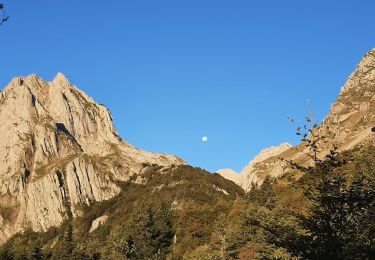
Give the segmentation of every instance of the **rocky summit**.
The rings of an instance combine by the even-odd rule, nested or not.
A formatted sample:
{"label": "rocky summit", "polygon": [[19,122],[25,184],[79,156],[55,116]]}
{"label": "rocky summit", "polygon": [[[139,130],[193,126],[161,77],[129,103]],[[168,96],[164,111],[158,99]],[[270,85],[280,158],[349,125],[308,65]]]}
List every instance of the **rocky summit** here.
{"label": "rocky summit", "polygon": [[[251,174],[257,169],[256,165],[265,161],[270,158],[274,158],[278,156],[293,146],[287,143],[284,143],[278,146],[274,146],[264,149],[250,161],[248,165],[239,173],[237,173],[230,169],[226,169],[218,170],[217,173],[241,186],[243,189],[249,191],[253,183],[257,184],[263,181],[257,174]],[[275,167],[267,174],[273,177],[279,176],[279,167]]]}
{"label": "rocky summit", "polygon": [[[324,140],[317,142],[321,159],[330,150],[333,145],[337,147],[339,151],[349,150],[354,148],[359,145],[370,144],[374,142],[374,136],[373,129],[375,126],[375,49],[373,49],[365,55],[356,68],[343,87],[336,101],[331,107],[330,113],[316,129],[317,135],[324,136]],[[289,171],[289,164],[280,159],[292,160],[300,163],[307,164],[311,163],[311,159],[307,155],[309,151],[304,142],[294,147],[288,144],[283,144],[277,147],[273,147],[264,150],[249,163],[239,174],[229,169],[221,170],[217,172],[224,177],[235,182],[247,191],[251,189],[252,183],[261,184],[266,176],[277,177]]]}
{"label": "rocky summit", "polygon": [[109,111],[70,83],[61,73],[51,82],[47,82],[34,75],[16,78],[0,93],[0,116],[2,135],[0,139],[0,243],[0,259],[255,259],[372,259],[375,251],[374,224],[373,217],[375,210],[374,147],[375,107],[375,49],[364,57],[341,91],[329,114],[320,125],[309,115],[296,130],[302,142],[294,147],[287,143],[262,150],[239,174],[227,168],[215,174],[188,165],[182,160],[173,156],[142,151],[123,141],[116,131]]}
{"label": "rocky summit", "polygon": [[[277,208],[288,209],[296,214],[305,214],[309,207],[303,195],[305,186],[315,182],[317,177],[295,173],[289,161],[295,162],[299,165],[309,165],[313,163],[306,140],[295,146],[286,143],[262,150],[239,174],[230,169],[219,170],[216,175],[189,166],[181,159],[174,156],[143,151],[134,147],[121,139],[114,126],[110,112],[105,106],[98,104],[90,97],[69,82],[60,72],[50,83],[34,75],[14,78],[1,92],[0,99],[0,183],[0,244],[6,242],[0,250],[0,258],[11,259],[9,254],[22,255],[23,251],[19,241],[33,241],[32,236],[40,237],[37,248],[61,259],[61,255],[70,260],[73,254],[112,256],[104,259],[118,259],[118,255],[132,255],[135,251],[130,242],[139,245],[146,250],[130,259],[150,259],[162,248],[165,256],[170,253],[180,257],[190,255],[192,259],[207,259],[194,257],[209,243],[212,250],[221,243],[220,255],[231,254],[226,243],[233,243],[238,247],[234,254],[245,254],[246,250],[241,239],[261,241],[252,231],[245,234],[240,231],[249,224],[264,220],[253,211],[256,207],[273,213],[267,219],[279,219]],[[316,141],[318,158],[323,158],[334,145],[339,152],[350,150],[354,159],[348,157],[347,161],[368,160],[374,152],[362,148],[371,147],[374,142],[375,110],[375,48],[364,57],[341,91],[329,114],[320,125],[315,125],[314,119],[307,118],[306,126],[296,131],[303,137],[313,124],[310,135],[324,137]],[[154,236],[144,232],[152,222],[157,234],[169,231],[164,235],[167,242],[150,246],[154,241]],[[261,251],[274,252],[265,258],[276,258],[277,252],[272,239],[263,243]],[[284,248],[285,259],[290,259],[294,249]],[[35,244],[26,242],[29,254],[33,254]],[[359,168],[350,177],[370,170],[372,166],[365,169]],[[76,251],[69,251],[65,241],[71,242]],[[339,168],[343,171],[352,172],[351,168]],[[216,230],[218,226],[227,227],[222,230]],[[264,184],[256,188],[252,184]],[[257,221],[245,218],[253,216]],[[227,237],[224,243],[220,237]],[[159,221],[165,219],[165,225]],[[302,229],[298,225],[294,230]],[[294,215],[287,216],[294,219]]]}
{"label": "rocky summit", "polygon": [[80,215],[80,206],[112,198],[120,192],[117,182],[126,180],[141,173],[150,165],[166,166],[186,164],[183,160],[173,156],[142,151],[123,141],[120,137],[114,126],[110,112],[105,106],[97,104],[94,100],[69,82],[63,74],[59,73],[50,83],[34,75],[14,78],[0,93],[0,210],[0,242],[4,242],[15,233],[27,229],[43,232],[52,226],[58,226],[68,218]]}

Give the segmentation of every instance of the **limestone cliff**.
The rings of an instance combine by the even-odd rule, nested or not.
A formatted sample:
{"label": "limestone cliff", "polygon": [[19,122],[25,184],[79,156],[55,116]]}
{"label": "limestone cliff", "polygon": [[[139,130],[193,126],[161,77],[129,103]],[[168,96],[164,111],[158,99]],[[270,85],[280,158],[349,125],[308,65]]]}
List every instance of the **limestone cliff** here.
{"label": "limestone cliff", "polygon": [[80,205],[108,199],[119,193],[118,181],[127,181],[132,175],[139,174],[146,164],[157,164],[161,166],[185,164],[181,159],[173,156],[142,151],[123,141],[119,136],[112,121],[111,114],[105,106],[98,104],[91,98],[70,83],[60,72],[52,82],[47,82],[35,75],[15,78],[0,93],[0,237],[0,243],[5,241],[15,233],[28,228],[38,231],[60,224],[68,218],[80,215]]}
{"label": "limestone cliff", "polygon": [[227,168],[228,169],[221,169],[216,171],[216,173],[220,174],[220,175],[229,180],[232,181],[238,185],[241,186],[243,177],[243,175],[238,173],[231,169]]}
{"label": "limestone cliff", "polygon": [[[365,55],[343,87],[336,101],[331,107],[330,113],[316,129],[319,136],[323,136],[327,139],[318,143],[321,158],[323,158],[325,153],[334,145],[341,151],[353,148],[358,145],[369,144],[374,144],[375,134],[372,130],[375,126],[375,48]],[[311,158],[306,156],[307,150],[303,142],[295,147],[289,147],[285,146],[273,155],[264,157],[260,156],[253,161],[241,172],[240,177],[235,177],[231,176],[227,179],[234,180],[246,190],[251,189],[251,182],[261,183],[267,175],[278,177],[290,169],[286,163],[279,159],[282,158],[291,160],[306,164],[311,163]],[[222,174],[224,178],[229,174]]]}
{"label": "limestone cliff", "polygon": [[[218,173],[225,178],[230,180],[234,182],[240,186],[245,190],[250,190],[252,183],[261,183],[262,178],[256,174],[253,174],[254,170],[255,170],[257,165],[271,158],[275,158],[285,151],[292,147],[289,143],[284,143],[278,146],[273,146],[262,150],[258,155],[254,157],[246,167],[239,173],[234,172],[233,170],[229,169],[218,170],[217,173]],[[277,171],[273,170],[269,174],[275,177],[277,176]]]}

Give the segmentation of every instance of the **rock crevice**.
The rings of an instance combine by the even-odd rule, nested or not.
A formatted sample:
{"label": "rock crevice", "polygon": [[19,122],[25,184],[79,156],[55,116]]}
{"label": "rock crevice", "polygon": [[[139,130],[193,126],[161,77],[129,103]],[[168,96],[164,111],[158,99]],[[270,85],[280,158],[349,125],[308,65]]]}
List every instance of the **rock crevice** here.
{"label": "rock crevice", "polygon": [[112,118],[107,108],[98,104],[91,98],[69,82],[63,74],[59,73],[52,82],[47,82],[35,75],[16,78],[0,92],[0,130],[3,134],[0,141],[0,243],[5,241],[14,234],[28,228],[38,231],[45,230],[52,226],[58,226],[71,215],[75,217],[80,215],[80,205],[110,199],[121,191],[116,182],[128,180],[132,175],[140,173],[144,163],[157,164],[164,166],[184,164],[182,160],[173,156],[147,152],[137,149],[123,141],[119,136],[113,124]]}

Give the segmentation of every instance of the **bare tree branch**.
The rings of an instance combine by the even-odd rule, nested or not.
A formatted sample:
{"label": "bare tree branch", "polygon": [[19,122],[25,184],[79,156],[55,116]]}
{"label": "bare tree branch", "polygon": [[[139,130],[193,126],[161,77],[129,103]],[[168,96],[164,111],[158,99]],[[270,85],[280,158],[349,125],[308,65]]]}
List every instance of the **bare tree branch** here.
{"label": "bare tree branch", "polygon": [[9,16],[6,14],[5,9],[5,5],[2,3],[0,3],[0,25],[1,25],[8,21],[9,20]]}

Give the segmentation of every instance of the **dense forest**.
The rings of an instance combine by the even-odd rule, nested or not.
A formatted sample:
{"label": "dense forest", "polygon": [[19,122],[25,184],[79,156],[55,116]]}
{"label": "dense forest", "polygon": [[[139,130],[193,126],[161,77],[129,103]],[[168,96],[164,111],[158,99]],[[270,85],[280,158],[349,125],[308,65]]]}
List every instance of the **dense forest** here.
{"label": "dense forest", "polygon": [[[375,147],[358,147],[357,149],[339,154],[333,152],[313,167],[295,169],[277,179],[267,178],[260,187],[254,186],[250,193],[245,193],[240,187],[216,174],[211,174],[201,169],[188,166],[179,166],[166,169],[150,164],[143,178],[119,184],[123,187],[120,195],[110,200],[82,207],[82,217],[71,218],[59,228],[53,228],[43,233],[27,231],[14,237],[1,247],[1,259],[293,259],[375,259],[375,223],[372,219],[375,215]],[[109,218],[94,231],[90,230],[93,220],[105,215]]]}

